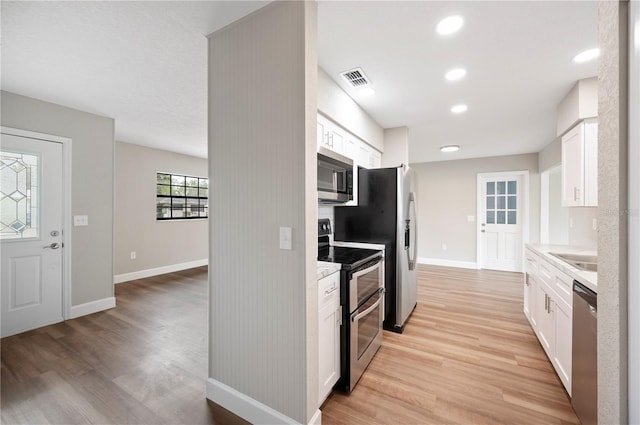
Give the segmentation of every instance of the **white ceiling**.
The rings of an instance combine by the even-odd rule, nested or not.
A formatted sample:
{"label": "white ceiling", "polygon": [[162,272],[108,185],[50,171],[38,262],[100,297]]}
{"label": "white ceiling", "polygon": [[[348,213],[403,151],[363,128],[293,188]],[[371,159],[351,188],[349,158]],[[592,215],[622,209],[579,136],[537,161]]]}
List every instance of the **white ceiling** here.
{"label": "white ceiling", "polygon": [[[398,2],[323,2],[319,4],[318,41],[319,63],[383,127],[409,126],[411,162],[416,162],[536,152],[555,138],[555,107],[576,80],[597,74],[597,62],[577,65],[570,61],[576,53],[597,44],[597,2]],[[1,89],[115,118],[117,140],[206,157],[206,40],[204,36],[268,3],[235,1],[166,2],[1,2],[2,66]],[[377,95],[362,100],[339,79],[338,72],[361,66],[371,79]],[[439,19],[454,13],[463,15],[466,23],[459,33],[447,37],[437,36],[434,29]],[[466,79],[454,83],[444,81],[443,73],[458,65],[468,70]],[[457,153],[445,155],[437,149],[444,144],[459,144],[463,148]],[[467,113],[455,116],[448,111],[456,102],[470,105]]]}

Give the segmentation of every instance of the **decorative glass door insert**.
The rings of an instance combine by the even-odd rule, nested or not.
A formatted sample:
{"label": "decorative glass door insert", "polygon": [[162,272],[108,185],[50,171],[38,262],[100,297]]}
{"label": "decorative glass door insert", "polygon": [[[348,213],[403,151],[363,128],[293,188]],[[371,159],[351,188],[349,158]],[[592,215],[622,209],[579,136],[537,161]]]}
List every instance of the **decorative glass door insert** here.
{"label": "decorative glass door insert", "polygon": [[39,157],[35,155],[0,151],[0,239],[23,239],[39,237],[38,214],[38,183]]}

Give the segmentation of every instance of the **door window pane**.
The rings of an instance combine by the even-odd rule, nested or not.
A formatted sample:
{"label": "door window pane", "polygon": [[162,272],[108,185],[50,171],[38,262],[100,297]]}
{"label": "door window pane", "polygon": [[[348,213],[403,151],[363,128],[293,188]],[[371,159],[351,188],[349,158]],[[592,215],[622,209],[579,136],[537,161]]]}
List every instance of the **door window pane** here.
{"label": "door window pane", "polygon": [[488,196],[486,199],[486,208],[489,209],[495,209],[495,197],[491,196]]}
{"label": "door window pane", "polygon": [[516,221],[516,211],[508,211],[508,223],[506,224],[517,224]]}
{"label": "door window pane", "polygon": [[39,236],[37,191],[39,179],[38,173],[39,169],[39,156],[9,152],[0,152],[0,239],[14,239],[35,238]]}
{"label": "door window pane", "polygon": [[505,194],[506,186],[505,182],[503,181],[501,182],[497,182],[497,193],[500,194]]}
{"label": "door window pane", "polygon": [[487,182],[487,193],[488,195],[492,195],[495,194],[495,183],[493,182]]}
{"label": "door window pane", "polygon": [[497,224],[505,224],[505,211],[497,211],[496,214],[496,220]]}
{"label": "door window pane", "polygon": [[505,196],[498,196],[497,199],[497,209],[504,209],[506,208],[505,204],[506,200],[505,201]]}
{"label": "door window pane", "polygon": [[495,224],[495,212],[493,211],[487,211],[487,215],[486,220],[487,224]]}
{"label": "door window pane", "polygon": [[508,184],[508,194],[516,194],[517,192],[517,181],[509,181]]}
{"label": "door window pane", "polygon": [[515,209],[517,208],[516,197],[517,196],[509,196],[508,199],[508,209]]}

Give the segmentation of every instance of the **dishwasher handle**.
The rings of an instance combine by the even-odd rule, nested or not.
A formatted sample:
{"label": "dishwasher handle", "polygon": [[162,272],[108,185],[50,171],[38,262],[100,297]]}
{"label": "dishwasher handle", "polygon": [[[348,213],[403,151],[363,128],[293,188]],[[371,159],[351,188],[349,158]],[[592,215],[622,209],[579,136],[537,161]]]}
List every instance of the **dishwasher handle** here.
{"label": "dishwasher handle", "polygon": [[593,314],[597,314],[597,294],[584,286],[579,282],[574,280],[573,289],[574,295],[581,298],[591,307],[590,310]]}

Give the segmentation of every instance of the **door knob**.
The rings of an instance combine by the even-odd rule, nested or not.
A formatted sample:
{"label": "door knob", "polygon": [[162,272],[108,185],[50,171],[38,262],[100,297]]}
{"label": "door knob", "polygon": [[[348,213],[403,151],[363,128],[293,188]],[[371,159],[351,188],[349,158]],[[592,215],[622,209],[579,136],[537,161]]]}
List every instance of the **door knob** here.
{"label": "door knob", "polygon": [[47,249],[48,248],[52,249],[56,249],[60,248],[60,244],[56,242],[55,242],[45,246],[44,247],[43,249]]}
{"label": "door knob", "polygon": [[480,231],[483,233],[485,233],[485,230],[483,229]]}

